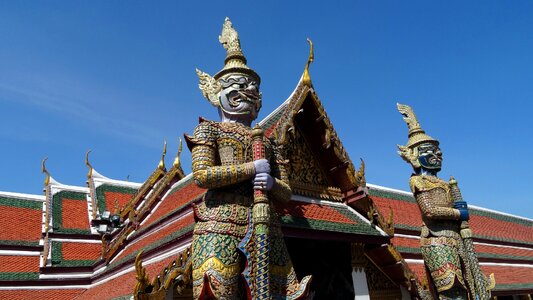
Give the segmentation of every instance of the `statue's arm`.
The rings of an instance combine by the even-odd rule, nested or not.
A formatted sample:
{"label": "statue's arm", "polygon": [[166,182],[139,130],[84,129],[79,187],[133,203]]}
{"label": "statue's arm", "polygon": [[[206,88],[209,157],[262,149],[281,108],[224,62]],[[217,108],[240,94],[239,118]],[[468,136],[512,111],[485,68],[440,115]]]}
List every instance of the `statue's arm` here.
{"label": "statue's arm", "polygon": [[291,199],[292,193],[291,189],[288,183],[288,175],[285,167],[285,163],[286,163],[277,146],[274,143],[273,148],[273,156],[274,162],[271,164],[272,168],[272,172],[271,174],[275,181],[272,190],[270,191],[270,195],[274,200],[282,202],[287,202]]}
{"label": "statue's arm", "polygon": [[216,128],[206,122],[198,125],[195,130],[194,136],[185,136],[188,145],[192,153],[192,168],[194,180],[199,187],[211,189],[238,183],[252,178],[255,174],[255,168],[253,162],[226,166],[216,165],[217,161],[216,157]]}
{"label": "statue's arm", "polygon": [[424,216],[429,219],[442,220],[460,220],[460,211],[457,209],[449,207],[445,207],[437,206],[432,204],[432,197],[436,196],[435,193],[431,193],[430,191],[425,191],[416,193],[416,199],[419,205],[421,211]]}

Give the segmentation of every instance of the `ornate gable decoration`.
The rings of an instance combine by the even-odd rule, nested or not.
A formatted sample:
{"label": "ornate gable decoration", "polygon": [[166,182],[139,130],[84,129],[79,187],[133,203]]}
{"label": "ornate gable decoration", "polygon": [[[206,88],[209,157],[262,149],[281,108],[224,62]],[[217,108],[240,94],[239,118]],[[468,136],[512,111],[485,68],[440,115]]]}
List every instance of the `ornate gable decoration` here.
{"label": "ornate gable decoration", "polygon": [[313,47],[312,42],[308,40],[310,44],[310,54],[303,74],[295,90],[287,102],[287,106],[279,121],[274,133],[278,142],[284,149],[289,160],[289,167],[293,174],[290,183],[295,192],[311,196],[318,196],[322,198],[341,201],[344,193],[366,187],[364,175],[364,165],[357,171],[342,144],[313,87],[309,73],[309,65],[314,59]]}

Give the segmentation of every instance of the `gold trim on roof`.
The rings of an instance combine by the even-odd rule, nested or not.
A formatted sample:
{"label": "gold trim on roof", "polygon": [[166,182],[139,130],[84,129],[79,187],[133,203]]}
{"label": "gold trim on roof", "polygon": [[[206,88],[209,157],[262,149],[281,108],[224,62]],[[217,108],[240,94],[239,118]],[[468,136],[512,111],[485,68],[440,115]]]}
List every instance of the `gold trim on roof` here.
{"label": "gold trim on roof", "polygon": [[92,151],[93,150],[88,150],[86,153],[85,159],[85,163],[86,165],[89,169],[87,176],[89,178],[91,178],[92,177],[93,167],[90,163],[89,160],[89,155]]}
{"label": "gold trim on roof", "polygon": [[51,176],[50,175],[50,174],[46,168],[45,162],[47,161],[48,157],[45,157],[42,161],[41,165],[42,173],[46,174],[45,180],[44,181],[44,185],[47,186],[49,185]]}
{"label": "gold trim on roof", "polygon": [[165,164],[164,160],[166,155],[167,149],[167,143],[165,139],[164,141],[164,146],[162,156],[160,161],[158,165],[158,168],[162,170],[165,170]]}
{"label": "gold trim on roof", "polygon": [[[122,228],[106,246],[103,250],[103,256],[107,262],[114,256],[122,245],[127,242],[129,236],[136,228],[149,214],[153,208],[156,201],[161,201],[164,194],[171,186],[173,182],[180,180],[185,177],[179,158],[182,148],[182,143],[180,139],[180,145],[177,156],[171,168],[165,173],[165,169],[158,166],[149,178],[145,182],[134,196],[130,200],[120,212],[120,216],[123,221],[126,217],[131,221]],[[162,162],[166,151],[166,140],[163,155]],[[137,206],[142,202],[142,206]]]}
{"label": "gold trim on roof", "polygon": [[303,83],[310,86],[312,85],[311,80],[311,78],[309,72],[309,68],[310,64],[314,61],[314,49],[312,41],[308,38],[307,39],[307,40],[310,46],[310,51],[308,59],[304,70],[303,77]]}
{"label": "gold trim on roof", "polygon": [[183,139],[179,138],[179,146],[177,154],[174,161],[173,166],[181,167],[180,154],[181,156],[182,150],[182,140]]}

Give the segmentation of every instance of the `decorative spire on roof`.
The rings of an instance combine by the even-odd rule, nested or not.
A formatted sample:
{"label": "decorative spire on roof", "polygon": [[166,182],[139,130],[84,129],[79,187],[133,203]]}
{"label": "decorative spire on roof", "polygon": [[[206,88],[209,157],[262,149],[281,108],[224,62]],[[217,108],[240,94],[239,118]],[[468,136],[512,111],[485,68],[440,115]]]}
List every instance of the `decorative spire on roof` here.
{"label": "decorative spire on roof", "polygon": [[165,139],[164,142],[164,147],[161,160],[160,161],[158,165],[158,168],[162,170],[165,170],[165,165],[164,160],[167,150],[167,143]]}
{"label": "decorative spire on roof", "polygon": [[312,41],[308,38],[307,39],[307,40],[310,46],[310,51],[308,59],[304,70],[303,77],[303,83],[307,85],[311,85],[311,80],[309,72],[309,68],[310,64],[314,61],[314,49]]}
{"label": "decorative spire on roof", "polygon": [[85,163],[89,170],[86,177],[90,179],[92,177],[93,169],[93,168],[89,161],[89,154],[90,154],[92,150],[88,150],[86,153],[85,159]]}
{"label": "decorative spire on roof", "polygon": [[49,157],[45,157],[42,161],[41,168],[42,169],[42,173],[46,174],[45,180],[44,181],[44,185],[47,186],[49,185],[51,176],[46,168],[45,163],[48,158]]}
{"label": "decorative spire on roof", "polygon": [[179,148],[173,164],[173,166],[180,167],[181,165],[180,157],[182,150],[182,140],[183,139],[179,138]]}

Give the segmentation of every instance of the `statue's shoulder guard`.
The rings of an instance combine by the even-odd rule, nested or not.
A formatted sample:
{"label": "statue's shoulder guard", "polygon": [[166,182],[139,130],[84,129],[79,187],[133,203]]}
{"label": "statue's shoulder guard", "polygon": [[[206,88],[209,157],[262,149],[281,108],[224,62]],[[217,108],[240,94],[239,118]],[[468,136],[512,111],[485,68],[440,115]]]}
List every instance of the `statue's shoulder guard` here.
{"label": "statue's shoulder guard", "polygon": [[437,188],[441,188],[447,191],[449,188],[447,182],[439,178],[434,176],[418,175],[413,175],[410,179],[410,187],[413,194],[428,191]]}
{"label": "statue's shoulder guard", "polygon": [[214,121],[207,120],[200,117],[199,119],[199,123],[196,127],[192,136],[186,134],[184,135],[187,145],[191,151],[194,146],[201,145],[215,147],[219,129],[219,123]]}

